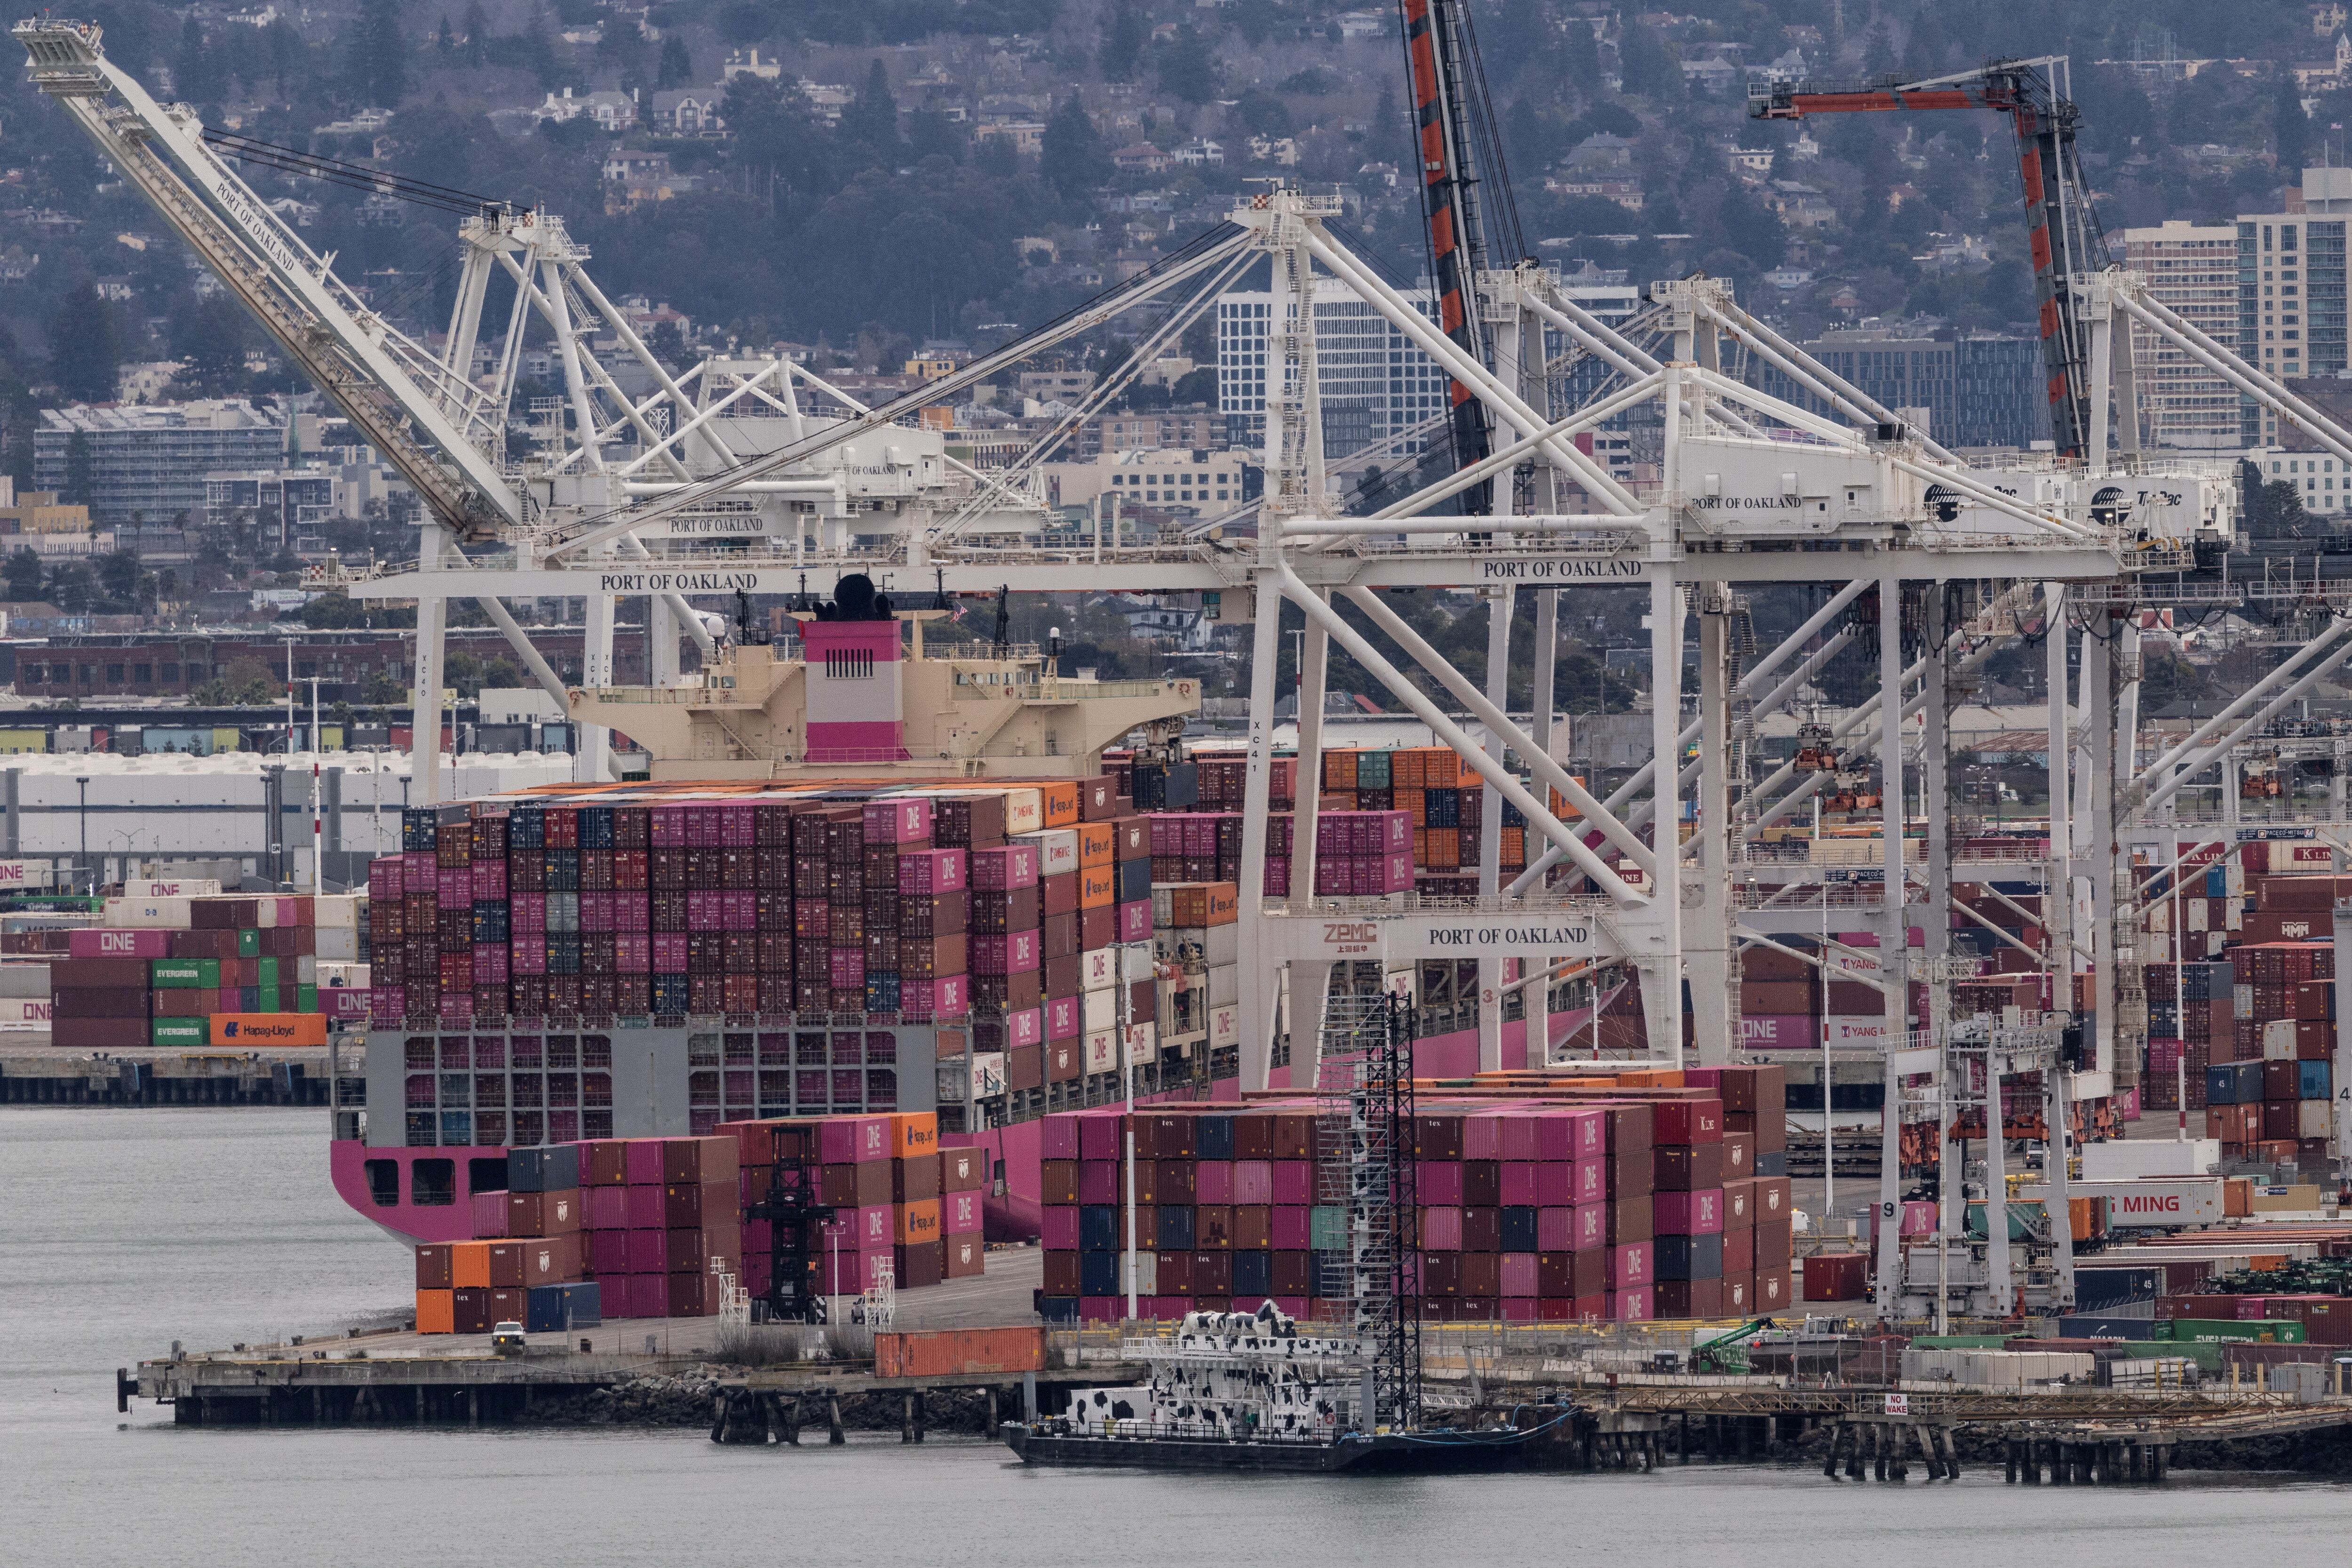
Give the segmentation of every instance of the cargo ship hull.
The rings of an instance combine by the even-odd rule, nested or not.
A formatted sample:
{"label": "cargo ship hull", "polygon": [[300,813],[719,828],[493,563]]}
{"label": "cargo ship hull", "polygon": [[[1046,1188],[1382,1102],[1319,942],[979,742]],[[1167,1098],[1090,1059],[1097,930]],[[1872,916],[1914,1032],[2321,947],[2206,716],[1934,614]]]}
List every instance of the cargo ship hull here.
{"label": "cargo ship hull", "polygon": [[1499,1473],[1524,1468],[1543,1431],[1486,1433],[1443,1432],[1365,1437],[1349,1435],[1331,1443],[1276,1441],[1063,1436],[1015,1423],[1003,1427],[1003,1441],[1025,1464],[1073,1467],[1281,1473],[1419,1474]]}

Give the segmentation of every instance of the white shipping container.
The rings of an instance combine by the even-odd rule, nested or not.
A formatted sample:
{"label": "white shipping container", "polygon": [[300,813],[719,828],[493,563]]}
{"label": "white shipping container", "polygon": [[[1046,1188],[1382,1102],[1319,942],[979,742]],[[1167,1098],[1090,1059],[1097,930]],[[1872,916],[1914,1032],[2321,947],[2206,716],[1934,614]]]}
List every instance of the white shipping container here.
{"label": "white shipping container", "polygon": [[1077,832],[1073,828],[1044,829],[1023,836],[1022,841],[1034,844],[1037,847],[1040,877],[1073,873],[1079,870]]}
{"label": "white shipping container", "polygon": [[1208,1004],[1213,1007],[1238,1002],[1238,983],[1239,968],[1237,964],[1213,964],[1207,970]]}
{"label": "white shipping container", "polygon": [[1006,1091],[1005,1055],[1000,1052],[972,1053],[967,1059],[971,1063],[968,1085],[972,1100],[987,1100],[1002,1097]]}
{"label": "white shipping container", "polygon": [[111,928],[184,930],[192,929],[192,898],[175,897],[139,900],[125,897],[106,899],[102,910],[101,923]]}
{"label": "white shipping container", "polygon": [[1123,1228],[1120,1237],[1120,1266],[1124,1289],[1130,1284],[1135,1294],[1140,1297],[1159,1295],[1157,1280],[1157,1252],[1139,1236],[1131,1259],[1134,1279],[1126,1282],[1125,1276],[1130,1265],[1129,1256],[1125,1250],[1126,1238]]}
{"label": "white shipping container", "polygon": [[1118,1014],[1118,988],[1113,985],[1087,991],[1082,994],[1082,1027],[1087,1030],[1108,1029],[1116,1027],[1119,1021]]}
{"label": "white shipping container", "polygon": [[357,930],[362,895],[354,894],[321,895],[313,900],[314,925],[322,929],[328,928]]}
{"label": "white shipping container", "polygon": [[1222,1048],[1239,1045],[1239,1009],[1237,1004],[1211,1007],[1209,1022],[1209,1043],[1213,1048]]}
{"label": "white shipping container", "polygon": [[1094,1074],[1116,1070],[1120,1067],[1118,1049],[1118,1031],[1115,1026],[1097,1027],[1089,1026],[1085,1036],[1086,1073]]}
{"label": "white shipping container", "polygon": [[1154,951],[1160,959],[1175,959],[1181,951],[1198,952],[1200,963],[1211,967],[1234,964],[1239,962],[1239,923],[1203,928],[1170,926],[1156,928],[1153,933]]}
{"label": "white shipping container", "polygon": [[47,996],[33,997],[0,996],[0,1024],[47,1024],[51,1020],[52,1002]]}
{"label": "white shipping container", "polygon": [[357,962],[361,955],[356,928],[320,928],[316,931],[314,937],[315,957],[344,963]]}
{"label": "white shipping container", "polygon": [[318,979],[314,982],[323,989],[367,989],[370,984],[368,963],[342,961],[317,960]]}
{"label": "white shipping container", "polygon": [[122,897],[137,899],[178,897],[218,896],[223,890],[217,879],[127,879],[122,885]]}
{"label": "white shipping container", "polygon": [[2332,1101],[2318,1100],[2305,1100],[2297,1102],[2297,1135],[2299,1139],[2319,1140],[2330,1137]]}
{"label": "white shipping container", "polygon": [[2094,1182],[2123,1181],[2147,1178],[2209,1175],[2218,1172],[2221,1150],[2218,1140],[2133,1139],[2084,1144],[2081,1153],[2084,1179]]}
{"label": "white shipping container", "polygon": [[1129,1048],[1131,1061],[1139,1067],[1158,1059],[1157,1026],[1152,1022],[1137,1022],[1129,1026]]}
{"label": "white shipping container", "polygon": [[14,962],[0,963],[0,998],[47,998],[51,994],[49,963],[45,961],[32,962]]}
{"label": "white shipping container", "polygon": [[2263,1025],[2262,1039],[2263,1059],[2266,1061],[2292,1061],[2297,1059],[2296,1019],[2272,1019]]}
{"label": "white shipping container", "polygon": [[2220,1224],[2223,1216],[2223,1186],[2219,1176],[2124,1181],[2089,1181],[2069,1184],[2070,1196],[2105,1199],[2109,1229],[2165,1228]]}
{"label": "white shipping container", "polygon": [[1035,788],[1012,788],[1003,792],[1005,808],[1005,830],[1008,836],[1034,833],[1043,827],[1041,793]]}
{"label": "white shipping container", "polygon": [[315,954],[298,955],[294,962],[295,965],[294,979],[297,984],[318,984],[318,961]]}

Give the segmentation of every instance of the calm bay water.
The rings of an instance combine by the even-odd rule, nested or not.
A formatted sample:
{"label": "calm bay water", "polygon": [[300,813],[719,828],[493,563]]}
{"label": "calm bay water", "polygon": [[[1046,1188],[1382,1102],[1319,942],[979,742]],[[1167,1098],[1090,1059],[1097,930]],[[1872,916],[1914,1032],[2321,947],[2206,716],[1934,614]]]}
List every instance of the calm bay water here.
{"label": "calm bay water", "polygon": [[184,1340],[192,1349],[323,1330],[400,1306],[409,1285],[407,1252],[341,1205],[325,1181],[321,1117],[286,1110],[0,1110],[0,1561],[12,1564],[128,1563],[149,1568],[281,1561],[315,1568],[357,1565],[772,1562],[806,1552],[827,1564],[1127,1565],[1215,1562],[1223,1567],[1455,1563],[1726,1564],[1811,1568],[1869,1558],[1912,1565],[2055,1559],[2083,1564],[2235,1561],[2251,1543],[2288,1561],[2338,1547],[2352,1516],[2352,1486],[2179,1473],[2165,1490],[2011,1489],[1982,1472],[1956,1486],[1846,1486],[1805,1470],[1690,1467],[1653,1477],[1537,1477],[1442,1481],[1172,1478],[1021,1470],[991,1444],[937,1440],[914,1449],[883,1435],[835,1449],[719,1448],[697,1433],[175,1429],[163,1407],[113,1411],[111,1371]]}

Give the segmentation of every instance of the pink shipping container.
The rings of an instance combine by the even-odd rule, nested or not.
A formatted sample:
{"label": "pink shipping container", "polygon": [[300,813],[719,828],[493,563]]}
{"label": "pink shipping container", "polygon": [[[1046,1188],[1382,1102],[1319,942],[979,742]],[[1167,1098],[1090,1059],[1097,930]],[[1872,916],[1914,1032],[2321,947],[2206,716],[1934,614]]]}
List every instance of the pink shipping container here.
{"label": "pink shipping container", "polygon": [[1005,1033],[1008,1047],[1016,1048],[1042,1044],[1044,1039],[1042,1007],[1032,1007],[1007,1014],[1004,1019]]}
{"label": "pink shipping container", "polygon": [[470,868],[471,892],[475,900],[505,898],[508,894],[507,862],[502,860],[476,862]]}
{"label": "pink shipping container", "polygon": [[722,891],[722,930],[746,931],[757,929],[758,895],[756,891],[746,889],[727,889]]}
{"label": "pink shipping container", "polygon": [[1117,1163],[1108,1161],[1087,1161],[1081,1163],[1078,1173],[1077,1192],[1080,1205],[1113,1205],[1120,1201],[1121,1168]]}
{"label": "pink shipping container", "polygon": [[968,977],[960,974],[926,980],[902,979],[900,1009],[903,1016],[917,1018],[950,1019],[965,1016],[969,1009]]}
{"label": "pink shipping container", "polygon": [[893,1205],[884,1204],[862,1206],[846,1212],[849,1228],[845,1237],[845,1243],[852,1241],[863,1251],[878,1247],[887,1253],[895,1242],[895,1215]]}
{"label": "pink shipping container", "polygon": [[1464,1201],[1463,1168],[1458,1162],[1438,1161],[1417,1161],[1416,1178],[1416,1194],[1424,1205],[1458,1205]]}
{"label": "pink shipping container", "polygon": [[1652,1243],[1646,1242],[1622,1244],[1608,1250],[1608,1261],[1605,1279],[1612,1291],[1645,1286],[1654,1281]]}
{"label": "pink shipping container", "polygon": [[471,1194],[471,1235],[476,1239],[506,1237],[509,1234],[507,1213],[507,1193],[500,1192],[478,1192]]}
{"label": "pink shipping container", "polygon": [[1080,1246],[1079,1209],[1076,1205],[1051,1205],[1041,1208],[1041,1244],[1047,1251],[1076,1251]]}
{"label": "pink shipping container", "polygon": [[1117,1112],[1098,1112],[1076,1118],[1079,1131],[1080,1157],[1090,1161],[1120,1159],[1123,1155],[1121,1115]]}
{"label": "pink shipping container", "polygon": [[864,809],[862,823],[865,843],[904,845],[929,843],[933,831],[932,803],[929,798],[918,796],[868,803]]}
{"label": "pink shipping container", "polygon": [[1045,1037],[1049,1040],[1062,1040],[1075,1037],[1082,1033],[1082,1019],[1079,999],[1074,997],[1049,998],[1044,1005]]}
{"label": "pink shipping container", "polygon": [[1605,1245],[1608,1212],[1606,1204],[1580,1205],[1574,1209],[1573,1237],[1571,1250],[1580,1251],[1598,1249]]}
{"label": "pink shipping container", "polygon": [[1818,1048],[1820,1044],[1820,1019],[1808,1015],[1760,1015],[1742,1016],[1739,1020],[1741,1047],[1751,1049],[1799,1049]]}
{"label": "pink shipping container", "polygon": [[1202,1160],[1195,1163],[1195,1203],[1199,1205],[1228,1205],[1234,1203],[1234,1162],[1223,1160]]}
{"label": "pink shipping container", "polygon": [[1149,942],[1152,935],[1152,906],[1149,900],[1118,904],[1118,940],[1122,942]]}
{"label": "pink shipping container", "polygon": [[1314,1201],[1314,1167],[1310,1162],[1298,1160],[1277,1161],[1274,1167],[1273,1202],[1277,1205],[1311,1205]]}
{"label": "pink shipping container", "polygon": [[968,884],[967,852],[960,847],[902,852],[898,860],[898,885],[900,894],[918,896],[963,891]]}
{"label": "pink shipping container", "polygon": [[404,1022],[405,1007],[405,987],[373,986],[367,994],[370,1022],[378,1027],[398,1027]]}
{"label": "pink shipping container", "polygon": [[625,1145],[625,1172],[627,1184],[633,1186],[649,1185],[659,1188],[664,1183],[664,1163],[662,1141],[656,1139],[630,1139]]}
{"label": "pink shipping container", "polygon": [[876,1249],[853,1250],[845,1243],[837,1254],[828,1246],[821,1260],[820,1277],[826,1294],[854,1294],[873,1287],[877,1282],[882,1266],[893,1262],[893,1249],[887,1244]]}
{"label": "pink shipping container", "polygon": [[1723,1230],[1723,1207],[1721,1188],[1710,1188],[1695,1191],[1656,1193],[1652,1199],[1654,1228],[1659,1235],[1693,1236],[1718,1234]]}
{"label": "pink shipping container", "polygon": [[619,1229],[596,1229],[586,1233],[588,1270],[593,1276],[601,1279],[627,1273],[627,1231]]}
{"label": "pink shipping container", "polygon": [[625,1186],[593,1186],[583,1190],[584,1227],[597,1231],[620,1231],[627,1228]]}
{"label": "pink shipping container", "polygon": [[[1574,1165],[1566,1162],[1544,1161],[1528,1167],[1534,1173],[1536,1197],[1533,1201],[1538,1205],[1567,1205],[1574,1201]],[[1513,1167],[1507,1165],[1505,1169],[1507,1193],[1508,1173]]]}
{"label": "pink shipping container", "polygon": [[1496,1116],[1499,1123],[1499,1158],[1507,1161],[1531,1162],[1542,1159],[1538,1119],[1528,1110],[1515,1109],[1511,1113]]}
{"label": "pink shipping container", "polygon": [[1502,1159],[1503,1124],[1509,1119],[1506,1113],[1489,1111],[1468,1115],[1462,1119],[1462,1158],[1465,1160],[1491,1161]]}
{"label": "pink shipping container", "polygon": [[968,860],[971,889],[979,891],[1009,891],[1036,885],[1039,875],[1037,849],[1034,845],[1023,844],[972,850]]}
{"label": "pink shipping container", "polygon": [[1611,1321],[1644,1321],[1654,1318],[1653,1288],[1644,1286],[1610,1291],[1607,1297],[1606,1314]]}
{"label": "pink shipping container", "polygon": [[829,1117],[819,1123],[819,1157],[822,1163],[855,1163],[891,1157],[891,1117],[882,1115]]}
{"label": "pink shipping container", "polygon": [[944,1234],[967,1234],[982,1230],[984,1223],[983,1194],[977,1189],[945,1194],[941,1201],[942,1228]]}
{"label": "pink shipping container", "polygon": [[642,974],[650,973],[652,946],[649,933],[623,931],[615,933],[615,972],[623,973]]}
{"label": "pink shipping container", "polygon": [[625,1232],[630,1272],[636,1274],[668,1272],[667,1232],[662,1228],[631,1228]]}
{"label": "pink shipping container", "polygon": [[1040,1158],[1053,1160],[1069,1160],[1082,1158],[1080,1128],[1084,1119],[1066,1116],[1048,1116],[1036,1124],[1040,1130]]}
{"label": "pink shipping container", "polygon": [[863,948],[828,948],[828,973],[830,985],[836,990],[859,988],[865,984],[865,953]]}
{"label": "pink shipping container", "polygon": [[1534,1323],[1540,1320],[1540,1303],[1537,1298],[1507,1296],[1499,1303],[1500,1317],[1504,1322]]}
{"label": "pink shipping container", "polygon": [[1605,1202],[1608,1196],[1607,1184],[1607,1165],[1604,1158],[1578,1159],[1570,1168],[1572,1173],[1570,1201],[1579,1205]]}
{"label": "pink shipping container", "polygon": [[1546,1252],[1575,1250],[1575,1209],[1564,1206],[1549,1206],[1537,1209],[1536,1249]]}
{"label": "pink shipping container", "polygon": [[1531,1161],[1505,1161],[1500,1165],[1500,1200],[1504,1206],[1533,1206],[1540,1204],[1539,1189],[1540,1185],[1539,1174],[1546,1167]]}
{"label": "pink shipping container", "polygon": [[371,993],[368,989],[342,986],[325,989],[320,994],[322,1008],[329,1020],[338,1022],[360,1022],[371,1019]]}
{"label": "pink shipping container", "polygon": [[688,969],[689,939],[687,932],[651,932],[652,971],[656,973],[686,973]]}
{"label": "pink shipping container", "polygon": [[170,957],[170,931],[165,930],[84,929],[68,931],[68,955],[75,958],[125,957],[152,960]]}
{"label": "pink shipping container", "polygon": [[1270,1237],[1273,1247],[1277,1250],[1306,1250],[1310,1247],[1312,1208],[1300,1205],[1276,1205],[1271,1214]]}
{"label": "pink shipping container", "polygon": [[1536,1253],[1528,1252],[1507,1252],[1500,1256],[1500,1279],[1504,1297],[1532,1297],[1536,1295],[1538,1272]]}
{"label": "pink shipping container", "polygon": [[1423,1251],[1458,1251],[1462,1248],[1464,1229],[1463,1211],[1458,1205],[1423,1207],[1421,1212],[1421,1242]]}
{"label": "pink shipping container", "polygon": [[705,931],[723,929],[723,901],[721,890],[717,889],[690,889],[687,893],[687,910],[689,930]]}
{"label": "pink shipping container", "polygon": [[1234,1204],[1249,1205],[1270,1205],[1276,1201],[1274,1194],[1274,1163],[1263,1160],[1234,1161]]}

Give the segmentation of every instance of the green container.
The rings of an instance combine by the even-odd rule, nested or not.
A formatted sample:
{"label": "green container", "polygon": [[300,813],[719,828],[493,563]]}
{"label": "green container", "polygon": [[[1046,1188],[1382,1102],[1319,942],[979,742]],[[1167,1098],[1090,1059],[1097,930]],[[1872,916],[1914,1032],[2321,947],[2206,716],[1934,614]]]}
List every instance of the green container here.
{"label": "green container", "polygon": [[279,960],[273,956],[264,956],[257,959],[258,971],[257,983],[263,987],[272,987],[280,984]]}
{"label": "green container", "polygon": [[2200,1342],[2221,1343],[2228,1342],[2305,1343],[2305,1324],[2290,1320],[2229,1321],[2225,1320],[2173,1320],[2169,1321],[2170,1337],[2175,1343]]}
{"label": "green container", "polygon": [[[2218,1341],[2194,1342],[2178,1342],[2158,1340],[2147,1342],[2125,1342],[2116,1346],[2119,1353],[2126,1359],[2142,1360],[2164,1358],[2184,1359],[2193,1362],[2202,1373],[2218,1373],[2223,1370],[2223,1345]],[[2158,1330],[2166,1325],[2157,1324]]]}
{"label": "green container", "polygon": [[241,958],[256,958],[259,956],[258,929],[244,929],[237,931],[237,955]]}
{"label": "green container", "polygon": [[160,989],[201,988],[217,989],[220,983],[219,960],[184,960],[161,959],[151,961],[151,985]]}
{"label": "green container", "polygon": [[184,1018],[153,1018],[151,1026],[151,1044],[155,1047],[203,1047],[208,1044],[208,1020],[203,1017]]}
{"label": "green container", "polygon": [[280,988],[273,984],[259,986],[255,1011],[264,1013],[276,1013],[282,1010]]}
{"label": "green container", "polygon": [[1996,1350],[2003,1348],[2011,1335],[1948,1335],[1916,1337],[1910,1342],[1911,1347],[1917,1349],[1953,1349]]}
{"label": "green container", "polygon": [[[2012,1200],[2006,1204],[2006,1215],[2010,1238],[2012,1242],[2037,1239],[2048,1234],[2048,1223],[2043,1203],[2039,1200],[2021,1201]],[[1982,1240],[1988,1234],[1987,1205],[1978,1200],[1968,1205],[1965,1226],[1967,1236]]]}
{"label": "green container", "polygon": [[1392,752],[1383,750],[1367,750],[1359,752],[1357,758],[1357,785],[1359,789],[1385,790],[1392,787]]}
{"label": "green container", "polygon": [[313,983],[297,984],[296,991],[297,1002],[295,1011],[302,1013],[316,1013],[320,1011],[318,988]]}
{"label": "green container", "polygon": [[1349,1246],[1347,1210],[1343,1207],[1335,1205],[1321,1205],[1313,1208],[1310,1215],[1310,1246],[1316,1251],[1344,1251]]}

